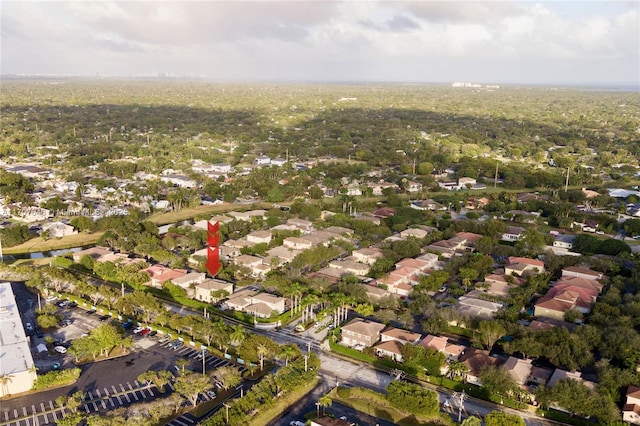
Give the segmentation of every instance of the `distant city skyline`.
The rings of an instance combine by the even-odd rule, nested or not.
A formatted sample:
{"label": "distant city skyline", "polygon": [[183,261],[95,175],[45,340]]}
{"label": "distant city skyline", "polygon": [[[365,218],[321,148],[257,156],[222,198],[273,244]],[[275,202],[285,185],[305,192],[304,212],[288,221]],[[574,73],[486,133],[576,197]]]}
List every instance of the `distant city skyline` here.
{"label": "distant city skyline", "polygon": [[515,1],[277,1],[194,1],[186,2],[140,1],[117,2],[107,1],[48,2],[0,1],[1,41],[0,71],[1,75],[134,76],[179,76],[238,82],[376,82],[451,83],[456,81],[493,84],[638,86],[640,82],[640,1],[561,1],[533,2]]}

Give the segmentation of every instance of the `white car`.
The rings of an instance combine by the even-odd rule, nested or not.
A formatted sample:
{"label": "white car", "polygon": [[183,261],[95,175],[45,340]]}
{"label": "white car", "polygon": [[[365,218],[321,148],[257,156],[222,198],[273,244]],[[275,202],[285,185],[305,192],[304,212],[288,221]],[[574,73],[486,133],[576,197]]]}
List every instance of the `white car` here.
{"label": "white car", "polygon": [[59,353],[62,354],[66,354],[67,350],[64,346],[55,346],[54,349],[54,351]]}
{"label": "white car", "polygon": [[135,334],[138,334],[144,330],[145,328],[146,327],[139,326],[137,327],[133,330],[134,335]]}

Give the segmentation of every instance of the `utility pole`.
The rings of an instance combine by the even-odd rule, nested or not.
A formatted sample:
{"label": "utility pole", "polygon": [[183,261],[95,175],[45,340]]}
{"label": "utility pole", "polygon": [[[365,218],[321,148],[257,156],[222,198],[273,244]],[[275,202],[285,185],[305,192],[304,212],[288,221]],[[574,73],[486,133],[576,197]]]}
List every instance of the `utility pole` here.
{"label": "utility pole", "polygon": [[494,189],[497,185],[498,173],[498,169],[499,163],[497,160],[496,164],[496,168],[494,180]]}
{"label": "utility pole", "polygon": [[125,296],[125,291],[124,282],[122,282],[121,285],[121,294],[124,299]]}
{"label": "utility pole", "polygon": [[463,404],[466,394],[465,396],[464,390],[460,393],[454,393],[453,396],[454,398],[458,398],[459,400],[458,404],[459,406],[458,419],[458,423],[462,422],[461,421],[462,412],[463,408]]}
{"label": "utility pole", "polygon": [[202,352],[202,365],[203,375],[207,374],[206,373],[206,365],[205,363],[206,359],[205,355],[206,349],[203,345],[201,348]]}
{"label": "utility pole", "polygon": [[569,172],[570,168],[568,166],[567,168],[566,178],[565,187],[565,191],[566,193],[568,189],[569,177]]}

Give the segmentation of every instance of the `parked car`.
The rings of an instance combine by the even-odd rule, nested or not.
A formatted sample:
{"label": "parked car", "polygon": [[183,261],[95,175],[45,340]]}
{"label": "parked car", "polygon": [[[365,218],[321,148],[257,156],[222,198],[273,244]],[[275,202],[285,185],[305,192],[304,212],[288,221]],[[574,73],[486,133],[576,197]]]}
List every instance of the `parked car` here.
{"label": "parked car", "polygon": [[171,336],[167,334],[160,338],[159,342],[161,343],[165,343],[169,341],[170,339],[171,341]]}
{"label": "parked car", "polygon": [[61,363],[57,362],[52,365],[52,370],[56,371],[61,369]]}
{"label": "parked car", "polygon": [[77,302],[70,302],[64,306],[67,309],[72,309],[77,307],[78,306]]}
{"label": "parked car", "polygon": [[133,332],[134,334],[138,334],[144,330],[145,328],[141,326],[139,326],[135,328],[134,327]]}
{"label": "parked car", "polygon": [[158,330],[153,330],[149,332],[148,337],[152,337],[156,336],[158,332],[156,331]]}
{"label": "parked car", "polygon": [[67,306],[70,302],[69,300],[60,300],[56,305],[61,308],[63,308]]}
{"label": "parked car", "polygon": [[184,345],[184,342],[180,341],[175,341],[171,346],[174,351],[178,350],[178,349]]}
{"label": "parked car", "polygon": [[96,313],[96,309],[91,309],[87,311],[86,314],[88,315],[92,315]]}
{"label": "parked car", "polygon": [[67,350],[68,349],[63,346],[55,346],[54,349],[55,352],[62,354],[66,354]]}
{"label": "parked car", "polygon": [[100,322],[102,322],[106,321],[111,318],[109,315],[103,315],[98,318]]}
{"label": "parked car", "polygon": [[63,327],[65,327],[69,325],[73,322],[71,319],[63,319],[58,323]]}
{"label": "parked car", "polygon": [[40,328],[41,327],[36,327],[35,330],[36,336],[39,338],[43,338],[44,336],[44,334]]}
{"label": "parked car", "polygon": [[123,324],[122,322],[122,327],[126,330],[132,327],[133,327],[133,323],[131,322],[124,322]]}
{"label": "parked car", "polygon": [[145,328],[138,334],[142,337],[144,337],[150,334],[151,330],[149,328]]}
{"label": "parked car", "polygon": [[53,295],[49,296],[45,299],[48,302],[52,302],[58,299],[58,297]]}

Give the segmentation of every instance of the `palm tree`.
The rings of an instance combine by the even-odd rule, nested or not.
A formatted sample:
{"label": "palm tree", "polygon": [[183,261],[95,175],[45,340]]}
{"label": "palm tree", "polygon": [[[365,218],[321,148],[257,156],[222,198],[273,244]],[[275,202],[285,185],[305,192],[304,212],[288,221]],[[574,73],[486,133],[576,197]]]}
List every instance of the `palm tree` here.
{"label": "palm tree", "polygon": [[259,357],[261,371],[263,371],[264,361],[265,356],[267,355],[269,351],[267,347],[263,344],[258,344],[256,348],[256,351]]}
{"label": "palm tree", "polygon": [[326,414],[325,408],[332,406],[332,399],[328,396],[330,395],[326,394],[319,398],[318,402],[323,408],[323,415]]}
{"label": "palm tree", "polygon": [[463,376],[469,371],[467,366],[463,363],[459,361],[451,361],[448,366],[449,376],[450,374],[451,379],[458,376]]}
{"label": "palm tree", "polygon": [[232,331],[230,335],[230,338],[232,342],[239,346],[245,339],[245,332],[244,327],[240,324],[238,325],[232,326]]}
{"label": "palm tree", "polygon": [[9,395],[9,393],[8,384],[13,381],[12,380],[14,376],[7,374],[3,374],[5,375],[0,376],[0,386],[2,386],[3,392],[3,396]]}
{"label": "palm tree", "polygon": [[288,366],[288,361],[292,358],[298,354],[296,347],[291,344],[287,344],[280,347],[280,351],[279,356],[285,360],[285,366]]}

